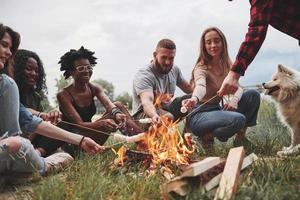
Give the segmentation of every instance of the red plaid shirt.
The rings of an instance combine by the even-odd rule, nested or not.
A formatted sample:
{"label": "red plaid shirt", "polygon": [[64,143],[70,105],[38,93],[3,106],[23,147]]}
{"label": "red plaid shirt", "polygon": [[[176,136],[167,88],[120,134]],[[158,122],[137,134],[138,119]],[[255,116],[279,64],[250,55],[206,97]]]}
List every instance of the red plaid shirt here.
{"label": "red plaid shirt", "polygon": [[300,0],[249,0],[251,5],[250,13],[251,17],[247,34],[246,35],[244,41],[241,45],[235,61],[231,69],[231,70],[243,75],[248,66],[253,60],[261,47],[266,35],[269,24],[275,28],[299,40],[300,45]]}

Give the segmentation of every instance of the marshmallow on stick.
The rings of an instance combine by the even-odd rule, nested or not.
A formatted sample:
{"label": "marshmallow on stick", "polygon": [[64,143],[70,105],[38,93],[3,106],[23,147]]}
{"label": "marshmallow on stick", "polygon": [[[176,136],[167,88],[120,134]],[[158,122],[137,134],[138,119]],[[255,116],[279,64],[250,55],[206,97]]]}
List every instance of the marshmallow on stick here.
{"label": "marshmallow on stick", "polygon": [[180,110],[182,114],[183,113],[186,113],[187,112],[187,108],[184,106],[182,106]]}
{"label": "marshmallow on stick", "polygon": [[113,139],[117,140],[118,141],[123,141],[128,143],[132,143],[140,141],[144,137],[145,133],[144,132],[133,136],[126,136],[118,133],[114,133],[113,135]]}
{"label": "marshmallow on stick", "polygon": [[150,118],[146,118],[142,119],[139,119],[138,122],[143,124],[147,124],[152,123],[152,119]]}

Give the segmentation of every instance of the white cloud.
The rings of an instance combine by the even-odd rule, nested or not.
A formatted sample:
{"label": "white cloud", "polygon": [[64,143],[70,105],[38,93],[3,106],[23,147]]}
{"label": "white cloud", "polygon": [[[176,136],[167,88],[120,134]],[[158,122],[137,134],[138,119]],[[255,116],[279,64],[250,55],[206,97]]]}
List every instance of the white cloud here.
{"label": "white cloud", "polygon": [[[246,33],[249,17],[249,1],[207,0],[150,0],[67,0],[28,0],[24,1],[12,0],[1,0],[0,14],[2,22],[20,32],[22,36],[21,48],[25,48],[37,52],[43,61],[46,68],[50,99],[55,95],[54,79],[61,74],[57,63],[61,55],[73,48],[77,49],[82,45],[96,52],[95,54],[99,59],[92,79],[103,78],[113,83],[118,94],[124,91],[131,92],[132,79],[138,68],[143,66],[150,61],[154,47],[159,39],[166,37],[173,39],[177,45],[176,63],[182,70],[185,77],[189,79],[191,71],[199,52],[199,42],[202,31],[209,26],[218,26],[225,34],[228,41],[230,54],[233,60]],[[246,76],[242,79],[242,83],[247,84],[260,83],[269,78],[279,62],[300,69],[299,47],[296,40],[270,27],[265,43],[259,53],[247,71]]]}

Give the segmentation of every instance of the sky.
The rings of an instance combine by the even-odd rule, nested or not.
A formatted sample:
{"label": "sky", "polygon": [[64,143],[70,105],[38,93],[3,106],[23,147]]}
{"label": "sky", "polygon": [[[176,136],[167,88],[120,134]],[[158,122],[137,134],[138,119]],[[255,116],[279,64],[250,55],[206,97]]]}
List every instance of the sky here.
{"label": "sky", "polygon": [[[0,22],[13,28],[21,34],[21,43],[20,48],[36,52],[43,62],[47,76],[48,94],[49,99],[53,106],[56,89],[54,80],[62,74],[59,70],[58,60],[63,54],[71,49],[78,49],[82,46],[96,52],[94,56],[98,58],[92,79],[104,79],[112,83],[115,88],[115,96],[124,92],[132,93],[132,79],[137,70],[150,62],[155,47],[158,41],[163,38],[173,39],[177,46],[175,64],[179,66],[185,78],[189,80],[194,65],[199,54],[200,37],[203,30],[211,26],[217,26],[223,31],[227,39],[230,57],[233,61],[248,28],[250,4],[247,0],[237,0],[230,2],[226,0],[62,0],[0,0]],[[242,85],[253,85],[268,81],[276,70],[278,64],[290,66],[300,71],[300,49],[297,40],[270,27],[265,41],[260,51],[246,72],[245,76],[240,79]],[[177,95],[181,94],[178,88]]]}

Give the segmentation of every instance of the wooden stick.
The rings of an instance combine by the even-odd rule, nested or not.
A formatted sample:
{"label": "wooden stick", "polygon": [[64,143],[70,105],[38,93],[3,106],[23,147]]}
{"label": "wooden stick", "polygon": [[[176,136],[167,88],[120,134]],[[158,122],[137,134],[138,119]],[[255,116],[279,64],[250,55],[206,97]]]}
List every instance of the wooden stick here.
{"label": "wooden stick", "polygon": [[244,157],[245,151],[244,153],[244,149],[241,145],[241,147],[238,147],[230,149],[226,162],[222,176],[220,182],[219,187],[217,190],[214,200],[222,199],[223,200],[227,200],[231,199],[232,195],[236,192],[238,180]]}
{"label": "wooden stick", "polygon": [[197,176],[211,168],[219,164],[221,161],[220,157],[208,157],[203,160],[196,163],[194,163],[190,165],[185,169],[183,173],[180,177],[193,177]]}
{"label": "wooden stick", "polygon": [[[222,173],[219,173],[218,175],[213,178],[208,182],[206,183],[204,187],[205,187],[206,191],[209,191],[219,185],[219,183],[221,179]],[[249,166],[254,162],[259,159],[258,158],[256,155],[256,154],[253,153],[249,155],[244,159],[241,170],[243,170]]]}

